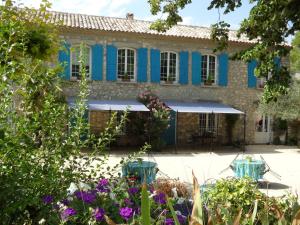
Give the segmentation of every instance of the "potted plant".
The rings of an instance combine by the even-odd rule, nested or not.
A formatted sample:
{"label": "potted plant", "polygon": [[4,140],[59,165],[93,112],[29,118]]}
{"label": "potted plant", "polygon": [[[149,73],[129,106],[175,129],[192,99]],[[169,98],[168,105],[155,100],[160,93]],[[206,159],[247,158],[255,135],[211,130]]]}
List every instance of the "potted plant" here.
{"label": "potted plant", "polygon": [[213,82],[213,78],[212,74],[209,74],[207,78],[204,83],[206,85],[207,85],[211,86]]}
{"label": "potted plant", "polygon": [[123,78],[122,76],[122,81],[129,82],[130,82],[130,77],[127,72],[125,72]]}

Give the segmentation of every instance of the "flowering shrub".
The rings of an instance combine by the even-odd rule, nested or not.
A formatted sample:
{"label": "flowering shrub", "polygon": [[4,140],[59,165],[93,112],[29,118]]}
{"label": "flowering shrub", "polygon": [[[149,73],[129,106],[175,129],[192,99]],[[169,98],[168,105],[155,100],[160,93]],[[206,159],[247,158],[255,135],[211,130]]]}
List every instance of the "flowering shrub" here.
{"label": "flowering shrub", "polygon": [[[118,224],[141,224],[141,186],[132,186],[122,179],[104,179],[104,178],[95,183],[89,185],[81,183],[78,185],[72,183],[68,190],[68,194],[65,199],[60,200],[51,195],[47,195],[42,198],[43,203],[48,205],[53,218],[57,219],[56,223],[79,224],[107,224],[107,220],[113,221]],[[162,192],[158,192],[151,186],[148,190],[151,207],[151,224],[167,224],[171,225],[175,224],[172,216],[167,204],[167,196]],[[176,213],[178,220],[181,224],[188,224],[188,215],[184,214],[177,210]],[[173,198],[170,200],[174,205],[178,203],[178,199]]]}
{"label": "flowering shrub", "polygon": [[[146,106],[150,111],[150,115],[143,113],[137,114],[138,119],[135,120],[138,122],[131,124],[133,125],[131,129],[135,130],[136,133],[144,135],[146,141],[149,141],[153,149],[160,149],[164,144],[162,139],[161,141],[161,136],[169,126],[170,116],[170,109],[154,94],[148,90],[138,95],[138,100]],[[136,129],[137,126],[140,129]]]}

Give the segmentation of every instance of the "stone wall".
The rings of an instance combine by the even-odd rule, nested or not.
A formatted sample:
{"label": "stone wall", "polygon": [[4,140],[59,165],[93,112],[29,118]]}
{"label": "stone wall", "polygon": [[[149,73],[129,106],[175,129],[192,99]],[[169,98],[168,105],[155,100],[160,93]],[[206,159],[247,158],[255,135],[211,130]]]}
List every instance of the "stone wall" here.
{"label": "stone wall", "polygon": [[[199,51],[203,54],[213,54],[212,49],[215,47],[212,41],[205,40],[201,40],[165,37],[136,34],[122,34],[117,32],[113,35],[110,33],[91,31],[78,32],[78,30],[64,30],[64,37],[72,44],[77,44],[83,41],[89,44],[101,43],[104,46],[103,81],[90,81],[89,86],[91,93],[89,98],[100,99],[136,99],[137,96],[144,91],[150,89],[163,100],[198,101],[198,100],[217,101],[231,106],[246,113],[246,129],[247,127],[246,139],[247,143],[254,143],[254,132],[256,103],[262,90],[248,88],[247,79],[247,64],[240,61],[229,61],[228,82],[228,87],[192,85],[191,80],[191,57],[192,51]],[[163,51],[164,50],[180,51],[184,50],[189,52],[189,82],[187,85],[172,84],[160,84],[150,83],[150,49],[148,52],[148,82],[142,83],[126,83],[118,81],[112,82],[106,81],[106,45],[112,43],[118,47],[145,48],[157,48]],[[78,82],[74,81],[66,81],[64,87],[64,92],[66,96],[71,97],[76,95],[78,91]],[[230,55],[248,46],[241,43],[230,43],[228,50]],[[238,121],[234,132],[236,140],[243,129],[243,121]]]}
{"label": "stone wall", "polygon": [[199,129],[199,115],[196,113],[179,113],[177,119],[178,117],[177,124],[177,138],[178,144],[184,144],[188,143],[188,141],[192,134],[196,133]]}
{"label": "stone wall", "polygon": [[99,136],[100,133],[103,132],[110,118],[110,112],[106,111],[90,111],[89,115],[89,119],[90,125],[91,133],[96,134],[94,135]]}

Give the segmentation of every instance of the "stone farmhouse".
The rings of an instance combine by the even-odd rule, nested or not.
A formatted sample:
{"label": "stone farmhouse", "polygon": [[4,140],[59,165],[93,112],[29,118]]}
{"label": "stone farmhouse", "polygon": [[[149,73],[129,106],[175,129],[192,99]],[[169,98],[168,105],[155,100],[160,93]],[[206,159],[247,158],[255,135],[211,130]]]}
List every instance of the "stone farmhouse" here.
{"label": "stone farmhouse", "polygon": [[63,75],[66,80],[63,92],[69,100],[77,95],[79,75],[79,46],[82,42],[86,44],[88,53],[86,67],[89,72],[90,101],[89,106],[89,120],[92,132],[98,134],[103,130],[112,112],[125,109],[128,104],[132,112],[148,110],[136,100],[138,95],[143,92],[150,89],[173,110],[171,123],[166,136],[168,144],[187,144],[193,136],[201,135],[208,131],[213,133],[218,143],[226,143],[227,139],[226,124],[225,119],[227,114],[238,114],[239,118],[234,128],[233,137],[234,141],[244,141],[248,144],[272,142],[272,121],[268,116],[260,115],[256,113],[257,103],[265,81],[254,76],[255,62],[230,61],[230,56],[234,53],[250,46],[252,42],[243,37],[238,38],[235,31],[229,31],[229,46],[226,52],[213,53],[215,44],[210,38],[210,29],[205,27],[178,25],[163,33],[149,29],[151,22],[143,21],[134,19],[133,14],[127,14],[126,18],[116,18],[57,12],[51,12],[51,22],[63,21],[59,29],[62,40],[66,40],[66,50],[59,53],[59,62],[66,64]]}

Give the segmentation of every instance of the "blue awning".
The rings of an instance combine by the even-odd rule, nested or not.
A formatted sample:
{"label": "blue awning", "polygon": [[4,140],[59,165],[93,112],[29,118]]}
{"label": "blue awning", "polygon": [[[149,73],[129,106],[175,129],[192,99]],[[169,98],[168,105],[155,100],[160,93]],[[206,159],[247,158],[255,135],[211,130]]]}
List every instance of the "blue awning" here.
{"label": "blue awning", "polygon": [[[149,110],[145,105],[141,103],[136,100],[88,100],[88,106],[89,110],[110,111],[126,111],[124,110],[133,111],[149,111]],[[68,99],[68,102],[71,107],[73,107],[75,103],[74,99]]]}
{"label": "blue awning", "polygon": [[169,100],[171,101],[164,101],[167,106],[173,110],[177,112],[188,113],[205,113],[226,114],[244,114],[243,112],[233,108],[233,107],[223,104],[215,102],[200,101],[198,102],[185,102],[173,101]]}

